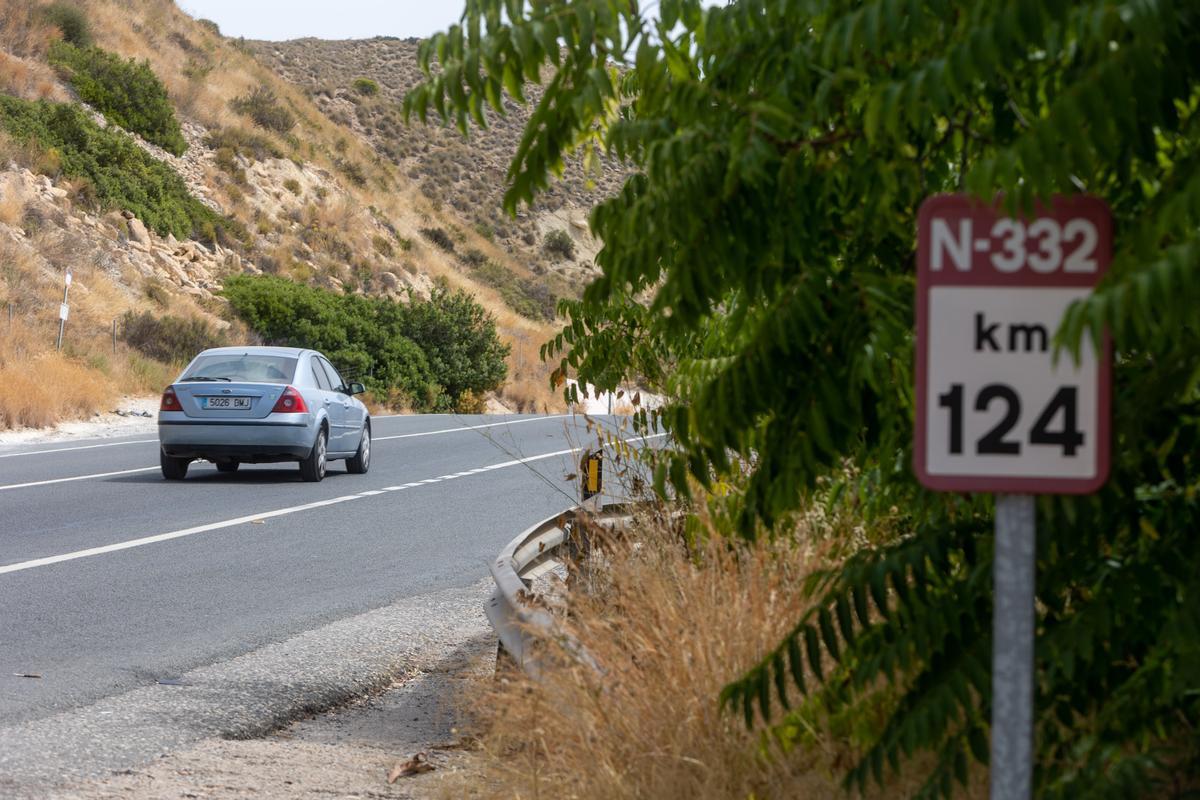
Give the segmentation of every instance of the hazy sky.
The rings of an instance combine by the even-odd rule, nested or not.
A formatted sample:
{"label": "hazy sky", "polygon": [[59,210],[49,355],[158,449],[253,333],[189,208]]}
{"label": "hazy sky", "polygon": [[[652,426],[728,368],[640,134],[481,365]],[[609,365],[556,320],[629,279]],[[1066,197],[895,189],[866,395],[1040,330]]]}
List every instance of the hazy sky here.
{"label": "hazy sky", "polygon": [[447,28],[459,19],[465,5],[461,0],[178,0],[179,6],[192,16],[216,21],[225,36],[272,40],[284,40],[311,36],[326,39],[367,38],[374,36],[423,37]]}

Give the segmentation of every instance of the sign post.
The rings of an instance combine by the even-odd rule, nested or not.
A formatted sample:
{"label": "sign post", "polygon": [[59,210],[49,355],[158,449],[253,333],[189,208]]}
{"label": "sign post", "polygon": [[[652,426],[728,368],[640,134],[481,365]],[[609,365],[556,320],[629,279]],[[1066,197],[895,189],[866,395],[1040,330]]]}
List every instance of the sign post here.
{"label": "sign post", "polygon": [[1085,196],[1062,197],[1026,216],[1009,216],[1002,208],[959,195],[943,195],[928,199],[921,207],[918,224],[917,369],[914,467],[921,484],[938,491],[996,492],[995,525],[991,770],[991,800],[1028,800],[1032,793],[1036,531],[1033,494],[1096,492],[1108,475],[1111,377],[1110,346],[1106,340],[1099,350],[1085,336],[1078,363],[1066,352],[1056,359],[1052,339],[1069,304],[1088,295],[1106,272],[1111,256],[1111,217],[1103,201]]}
{"label": "sign post", "polygon": [[56,350],[61,351],[63,342],[65,323],[68,319],[69,313],[68,296],[70,287],[72,283],[72,271],[68,268],[65,274],[64,281],[64,294],[59,313],[59,327],[56,345]]}

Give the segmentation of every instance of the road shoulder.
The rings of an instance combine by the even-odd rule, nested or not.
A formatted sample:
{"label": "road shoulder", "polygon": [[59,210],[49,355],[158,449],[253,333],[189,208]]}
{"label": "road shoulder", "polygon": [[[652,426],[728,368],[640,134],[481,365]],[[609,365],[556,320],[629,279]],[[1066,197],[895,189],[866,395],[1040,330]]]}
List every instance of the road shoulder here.
{"label": "road shoulder", "polygon": [[[165,782],[173,770],[178,781],[205,763],[213,776],[240,763],[244,780],[274,781],[271,772],[254,779],[254,766],[264,752],[326,768],[328,758],[311,760],[315,752],[340,751],[346,760],[341,768],[379,784],[376,760],[389,768],[411,748],[456,743],[444,730],[454,717],[457,676],[473,671],[472,653],[484,652],[490,634],[481,609],[491,582],[482,579],[473,585],[400,599],[391,605],[347,618],[234,658],[105,699],[86,707],[0,730],[0,795],[11,798],[59,796],[77,798],[129,797],[140,780],[154,783],[144,797],[163,796]],[[251,792],[213,795],[219,785],[236,791],[237,782],[221,779],[207,782],[198,797],[241,797]],[[397,715],[423,707],[384,747],[382,733],[404,721]],[[275,794],[257,792],[255,796],[295,797],[300,787],[280,780]],[[294,723],[339,707],[346,711],[295,725],[295,732],[274,735]],[[337,729],[351,730],[339,747]]]}

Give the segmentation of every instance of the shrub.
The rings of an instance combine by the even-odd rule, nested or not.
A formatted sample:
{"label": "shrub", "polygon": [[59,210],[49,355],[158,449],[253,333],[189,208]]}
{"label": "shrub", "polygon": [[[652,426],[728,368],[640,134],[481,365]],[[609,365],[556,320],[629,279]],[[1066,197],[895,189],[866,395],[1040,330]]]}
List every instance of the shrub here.
{"label": "shrub", "polygon": [[352,88],[359,94],[365,96],[374,96],[379,93],[380,88],[377,82],[369,78],[359,77],[352,82]]}
{"label": "shrub", "polygon": [[543,250],[551,256],[571,261],[575,255],[575,244],[570,234],[563,230],[553,230],[546,235],[543,245]]}
{"label": "shrub", "polygon": [[394,249],[390,241],[385,237],[381,235],[375,235],[372,239],[372,243],[376,251],[385,258],[392,258],[395,253]]}
{"label": "shrub", "polygon": [[496,333],[494,318],[466,292],[437,288],[428,302],[414,302],[407,306],[393,303],[388,307],[398,313],[400,331],[417,343],[425,353],[434,375],[452,401],[456,401],[465,391],[483,392],[495,389],[502,385],[507,374],[506,361],[510,346],[501,343]]}
{"label": "shrub", "polygon": [[275,277],[233,276],[226,281],[224,292],[235,314],[269,343],[321,349],[341,367],[360,375],[377,396],[404,396],[415,409],[451,408],[467,390],[480,394],[498,387],[505,380],[507,347],[499,341],[493,320],[469,295],[438,290],[429,302],[415,300],[408,306],[381,298],[339,294]]}
{"label": "shrub", "polygon": [[225,338],[206,321],[198,318],[185,318],[168,315],[157,317],[149,312],[136,313],[128,311],[121,320],[122,339],[147,357],[167,362],[181,362],[189,360],[203,349],[225,345]]}
{"label": "shrub", "polygon": [[483,265],[487,260],[485,254],[481,251],[475,248],[468,248],[461,256],[462,262],[470,267],[478,267]]}
{"label": "shrub", "polygon": [[480,282],[497,290],[506,304],[515,312],[529,319],[550,321],[555,318],[558,298],[552,290],[543,283],[530,280],[524,280],[511,270],[496,262],[489,260],[475,269],[472,273],[473,277]]}
{"label": "shrub", "polygon": [[245,157],[251,160],[260,161],[269,158],[282,158],[285,153],[272,141],[266,137],[241,128],[222,128],[211,133],[204,139],[207,146],[216,150],[227,149],[237,155]]}
{"label": "shrub", "polygon": [[128,61],[97,47],[78,47],[66,41],[52,44],[48,59],[75,89],[81,99],[95,107],[111,122],[137,134],[177,156],[183,154],[187,146],[165,88],[146,62]]}
{"label": "shrub", "polygon": [[42,12],[46,20],[59,29],[62,34],[63,40],[78,47],[89,47],[92,43],[92,36],[90,23],[84,11],[73,3],[59,1],[45,7]]}
{"label": "shrub", "polygon": [[234,99],[229,102],[230,108],[237,113],[247,116],[262,128],[284,135],[296,125],[296,118],[292,112],[280,104],[274,92],[266,86],[260,86],[246,95]]}
{"label": "shrub", "polygon": [[365,171],[359,164],[349,159],[343,158],[339,158],[335,160],[335,167],[355,185],[359,187],[366,187],[367,179]]}
{"label": "shrub", "polygon": [[220,29],[218,23],[209,19],[201,18],[196,22],[208,30],[213,34],[219,36],[221,35]]}
{"label": "shrub", "polygon": [[443,228],[421,228],[419,232],[432,243],[444,251],[453,253],[455,249],[454,242]]}
{"label": "shrub", "polygon": [[247,235],[240,224],[217,214],[190,194],[186,185],[176,172],[138,147],[130,137],[118,131],[102,129],[76,105],[24,100],[0,94],[0,127],[14,137],[52,154],[62,174],[89,180],[101,207],[129,210],[161,236],[171,233],[181,238],[197,237],[229,243],[233,239],[244,241]]}
{"label": "shrub", "polygon": [[284,180],[283,184],[284,188],[293,194],[299,196],[301,193],[301,186],[298,180],[292,178]]}

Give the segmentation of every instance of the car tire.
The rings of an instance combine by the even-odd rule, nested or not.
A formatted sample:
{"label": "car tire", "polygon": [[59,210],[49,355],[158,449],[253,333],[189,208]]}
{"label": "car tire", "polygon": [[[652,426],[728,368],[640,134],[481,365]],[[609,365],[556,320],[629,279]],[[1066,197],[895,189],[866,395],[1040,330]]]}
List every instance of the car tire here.
{"label": "car tire", "polygon": [[346,465],[348,472],[354,474],[366,474],[370,468],[371,446],[371,431],[370,424],[366,423],[363,428],[358,449],[354,456],[347,460]]}
{"label": "car tire", "polygon": [[327,465],[327,434],[324,428],[320,428],[317,438],[309,454],[299,462],[299,468],[303,480],[307,482],[320,482],[325,476]]}
{"label": "car tire", "polygon": [[186,476],[191,459],[170,457],[160,447],[160,465],[163,477],[167,480],[183,480]]}
{"label": "car tire", "polygon": [[222,473],[237,473],[241,462],[234,461],[216,462],[216,469]]}

